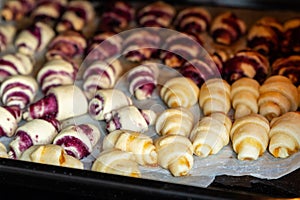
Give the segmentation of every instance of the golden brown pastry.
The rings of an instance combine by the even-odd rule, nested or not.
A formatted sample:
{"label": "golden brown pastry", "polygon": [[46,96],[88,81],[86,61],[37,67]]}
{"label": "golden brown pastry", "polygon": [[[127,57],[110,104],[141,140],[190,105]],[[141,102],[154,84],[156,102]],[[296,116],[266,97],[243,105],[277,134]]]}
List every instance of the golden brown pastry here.
{"label": "golden brown pastry", "polygon": [[[3,4],[3,8],[1,8],[1,17],[6,21],[15,21],[20,20],[25,17],[25,15],[29,13],[35,7],[36,1],[37,0],[8,0]],[[2,5],[2,0],[1,3]]]}
{"label": "golden brown pastry", "polygon": [[212,22],[210,29],[210,33],[215,42],[225,45],[230,45],[236,41],[243,35],[245,34],[246,30],[246,26],[245,22],[241,19],[234,13],[230,11],[226,11],[216,16]]}
{"label": "golden brown pastry", "polygon": [[226,81],[220,78],[213,78],[208,80],[202,85],[200,89],[199,102],[200,107],[202,110],[204,115],[208,115],[214,112],[222,112],[226,114],[228,113],[231,107],[230,95],[231,87]]}
{"label": "golden brown pastry", "polygon": [[74,157],[67,154],[61,146],[52,144],[47,144],[45,145],[34,145],[29,148],[23,152],[20,158],[20,160],[33,162],[44,164],[53,165],[64,167],[75,168],[80,169],[84,169],[84,165],[83,164],[79,159],[75,158]]}
{"label": "golden brown pastry", "polygon": [[188,138],[184,136],[180,135],[173,135],[169,134],[169,135],[162,136],[155,140],[154,144],[155,144],[158,156],[158,163],[161,167],[169,170],[173,176],[184,176],[188,175],[189,172],[193,166],[194,162],[193,153],[193,149],[192,144]]}
{"label": "golden brown pastry", "polygon": [[141,175],[138,164],[135,160],[135,158],[132,153],[113,148],[114,149],[108,149],[101,152],[94,162],[92,166],[91,170],[94,171],[105,173],[134,177],[138,178],[142,176]]}
{"label": "golden brown pastry", "polygon": [[126,130],[118,130],[111,132],[107,135],[106,136],[103,141],[103,150],[115,148],[119,149],[123,151],[130,152],[134,155],[136,162],[141,165],[148,166],[157,166],[157,155],[155,147],[152,138],[144,134],[137,132]]}
{"label": "golden brown pastry", "polygon": [[234,110],[234,118],[236,119],[242,117],[251,113],[258,113],[258,104],[259,90],[260,84],[254,79],[246,77],[242,77],[244,78],[239,79],[232,84],[231,87],[231,100],[232,106]]}
{"label": "golden brown pastry", "polygon": [[230,136],[232,144],[233,149],[237,154],[237,158],[240,160],[255,160],[265,152],[269,142],[269,132],[270,128],[268,120],[263,116],[258,114],[252,113],[252,114],[236,119],[233,124],[230,132]]}
{"label": "golden brown pastry", "polygon": [[165,103],[166,103],[169,108],[180,107],[184,107],[188,108],[196,104],[198,100],[199,93],[199,89],[197,85],[190,79],[185,77],[175,77],[166,81],[162,87],[160,91],[160,96]]}
{"label": "golden brown pastry", "polygon": [[165,135],[171,134],[178,135],[182,135],[188,137],[190,134],[194,124],[194,117],[192,113],[189,109],[182,107],[177,107],[175,108],[170,108],[163,111],[157,118],[155,124],[155,128],[157,133],[162,136]]}
{"label": "golden brown pastry", "polygon": [[270,130],[269,134],[270,136],[270,140],[268,149],[271,154],[275,157],[280,158],[286,158],[297,152],[298,152],[300,145],[300,123],[299,125],[300,117],[300,113],[298,112],[287,112],[279,117],[275,118],[274,117],[270,123]]}
{"label": "golden brown pastry", "polygon": [[272,118],[277,117],[287,112],[297,110],[298,106],[298,93],[297,89],[287,77],[279,75],[275,75],[269,77],[261,86],[259,90],[260,95],[258,99],[259,113],[264,116],[270,121]]}
{"label": "golden brown pastry", "polygon": [[0,141],[0,158],[8,158],[8,155],[6,146],[2,143]]}
{"label": "golden brown pastry", "polygon": [[287,20],[283,23],[284,31],[284,37],[282,43],[282,49],[283,53],[291,54],[297,53],[297,55],[300,51],[300,42],[299,38],[300,28],[300,19],[299,17],[295,17]]}
{"label": "golden brown pastry", "polygon": [[229,134],[231,129],[232,123],[230,119],[226,114],[219,112],[211,113],[211,114],[200,119],[198,123],[194,127],[190,135],[190,139],[193,145],[193,150],[194,154],[200,157],[206,157],[213,154],[217,154],[221,149],[229,143]]}

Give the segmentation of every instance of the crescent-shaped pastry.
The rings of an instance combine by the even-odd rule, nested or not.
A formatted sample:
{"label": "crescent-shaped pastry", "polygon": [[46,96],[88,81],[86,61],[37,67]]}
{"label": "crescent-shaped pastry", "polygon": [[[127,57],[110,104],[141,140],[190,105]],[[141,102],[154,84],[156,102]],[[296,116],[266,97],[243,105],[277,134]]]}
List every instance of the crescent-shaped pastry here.
{"label": "crescent-shaped pastry", "polygon": [[8,155],[7,149],[5,145],[4,144],[0,142],[0,158],[9,158]]}
{"label": "crescent-shaped pastry", "polygon": [[184,176],[188,175],[189,172],[193,166],[194,162],[193,153],[193,149],[192,144],[188,138],[184,136],[180,135],[170,135],[172,134],[168,135],[162,136],[157,139],[156,139],[154,143],[157,151],[158,159],[158,163],[162,168],[167,169],[170,171],[173,176]]}
{"label": "crescent-shaped pastry", "polygon": [[269,152],[275,157],[280,158],[286,158],[297,152],[298,152],[300,145],[300,125],[299,127],[300,113],[298,112],[288,112],[276,118],[273,118],[271,122],[270,123],[270,130],[269,134],[270,136],[270,140],[268,148]]}
{"label": "crescent-shaped pastry", "polygon": [[251,113],[258,113],[258,99],[260,95],[259,90],[260,84],[254,79],[246,77],[236,80],[231,86],[231,100],[232,106],[234,110],[234,118],[236,119],[242,117]]}
{"label": "crescent-shaped pastry", "polygon": [[130,106],[125,106],[115,110],[113,110],[109,113],[105,114],[104,119],[105,117],[106,123],[106,129],[110,132],[121,129],[124,130],[129,130],[139,132],[144,132],[148,130],[149,126],[154,124],[156,119],[156,114],[154,111],[150,110],[142,110],[132,105],[128,105]]}
{"label": "crescent-shaped pastry", "polygon": [[13,41],[15,37],[17,31],[16,28],[17,27],[12,24],[1,24],[0,27],[0,52],[4,52]]}
{"label": "crescent-shaped pastry", "polygon": [[233,150],[237,153],[237,158],[240,160],[255,160],[265,152],[269,143],[269,134],[270,128],[268,120],[263,116],[258,114],[252,113],[252,114],[236,119],[233,124],[230,132],[230,136],[232,143]]}
{"label": "crescent-shaped pastry", "polygon": [[201,86],[199,96],[199,105],[202,110],[204,115],[208,115],[214,112],[222,112],[226,114],[228,113],[231,107],[230,94],[231,90],[231,86],[224,80],[220,78],[213,78],[208,80]]}
{"label": "crescent-shaped pastry", "polygon": [[114,148],[120,149],[120,150],[133,153],[135,157],[136,162],[141,165],[148,166],[157,166],[157,155],[155,147],[152,138],[144,134],[137,132],[126,130],[116,130],[111,132],[107,135],[106,136],[103,141],[103,148],[104,150]]}
{"label": "crescent-shaped pastry", "polygon": [[17,128],[14,139],[9,143],[9,147],[10,147],[9,153],[10,157],[14,159],[18,159],[25,150],[34,145],[49,144],[51,144],[53,140],[58,133],[59,127],[56,126],[60,124],[56,122],[56,124],[52,123],[53,119],[52,121],[48,121],[43,119],[35,119],[30,121],[29,121],[22,125]]}
{"label": "crescent-shaped pastry", "polygon": [[23,114],[23,118],[26,120],[29,120],[37,118],[54,118],[60,121],[74,117],[82,115],[87,113],[88,109],[88,102],[82,90],[78,86],[74,85],[62,85],[64,86],[59,86],[51,88],[44,97],[35,102],[30,104],[27,109]]}
{"label": "crescent-shaped pastry", "polygon": [[105,120],[104,116],[108,113],[112,112],[111,111],[119,109],[125,106],[129,106],[132,105],[132,100],[124,93],[120,90],[116,89],[99,89],[101,90],[97,90],[94,96],[89,102],[89,110],[88,110],[91,117],[97,120]]}
{"label": "crescent-shaped pastry", "polygon": [[79,68],[77,64],[71,60],[58,58],[53,60],[47,61],[45,62],[38,72],[36,78],[38,82],[43,93],[46,94],[50,88],[57,87],[57,86],[74,84],[75,79],[76,80],[78,69]]}
{"label": "crescent-shaped pastry", "polygon": [[163,85],[160,91],[160,96],[165,103],[169,108],[180,107],[184,107],[188,108],[196,104],[198,100],[199,93],[199,89],[197,85],[191,79],[184,77],[175,77],[166,81]]}
{"label": "crescent-shaped pastry", "polygon": [[89,155],[92,151],[98,141],[99,141],[100,137],[100,132],[98,128],[94,125],[92,124],[80,124],[78,125],[70,125],[62,129],[55,137],[53,141],[53,144],[59,145],[63,147],[67,154],[72,156],[78,159],[81,159]]}
{"label": "crescent-shaped pastry", "polygon": [[102,151],[93,163],[91,170],[94,171],[105,173],[114,174],[138,178],[141,177],[141,172],[140,172],[138,163],[135,161],[135,157],[132,153],[113,148],[114,149],[109,149]]}
{"label": "crescent-shaped pastry", "polygon": [[36,80],[31,76],[23,75],[13,75],[15,76],[11,76],[4,80],[0,87],[0,93],[1,99],[3,104],[7,106],[19,106],[21,110],[22,109],[23,109],[28,105],[33,102],[34,98],[35,98],[39,88],[38,89],[38,84]]}
{"label": "crescent-shaped pastry", "polygon": [[34,61],[28,56],[21,53],[6,53],[8,54],[4,54],[0,59],[0,82],[1,82],[6,78],[10,76],[17,75],[29,75],[32,73],[33,69]]}
{"label": "crescent-shaped pastry", "polygon": [[136,99],[140,100],[144,100],[150,98],[151,98],[153,92],[156,87],[159,73],[159,69],[156,63],[148,63],[146,62],[142,64],[133,68],[128,72],[127,77],[129,84],[129,91]]}
{"label": "crescent-shaped pastry", "polygon": [[231,129],[232,123],[230,119],[226,114],[219,112],[211,113],[211,114],[200,119],[191,132],[190,139],[193,145],[193,150],[194,154],[200,157],[206,157],[210,155],[216,154],[225,146],[229,143],[229,134]]}
{"label": "crescent-shaped pastry", "polygon": [[189,109],[182,107],[178,107],[174,108],[170,108],[165,110],[160,114],[158,116],[155,123],[155,129],[158,134],[162,136],[171,134],[178,135],[182,135],[188,137],[189,137],[190,134],[194,125],[194,118],[193,114]]}
{"label": "crescent-shaped pastry", "polygon": [[65,167],[80,169],[84,169],[84,165],[83,164],[79,159],[75,158],[74,157],[67,154],[61,146],[52,144],[47,144],[43,145],[34,145],[25,150],[20,157],[20,160],[34,162],[43,164],[54,165],[58,166]]}
{"label": "crescent-shaped pastry", "polygon": [[259,113],[264,116],[270,121],[273,117],[278,117],[283,114],[290,111],[296,111],[298,107],[298,93],[297,89],[287,77],[279,75],[275,75],[269,77],[261,86],[259,90],[260,94],[258,99]]}

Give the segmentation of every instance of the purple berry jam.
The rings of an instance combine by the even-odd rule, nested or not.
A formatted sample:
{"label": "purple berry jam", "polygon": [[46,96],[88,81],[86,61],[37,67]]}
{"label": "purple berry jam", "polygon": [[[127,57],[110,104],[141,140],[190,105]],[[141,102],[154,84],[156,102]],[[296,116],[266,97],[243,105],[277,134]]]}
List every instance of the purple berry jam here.
{"label": "purple berry jam", "polygon": [[[70,136],[66,136],[56,141],[55,144],[62,146],[64,148],[68,155],[70,155],[74,157],[77,157],[78,154],[78,159],[81,159],[86,156],[90,153],[87,146],[80,140],[77,138]],[[68,147],[73,147],[69,149]],[[73,149],[75,148],[76,150]],[[75,151],[77,152],[74,152]]]}
{"label": "purple berry jam", "polygon": [[58,112],[58,106],[56,98],[54,94],[50,94],[48,95],[34,103],[29,106],[29,113],[31,117],[31,118],[35,119],[36,118],[55,118]]}
{"label": "purple berry jam", "polygon": [[89,114],[93,116],[96,116],[102,111],[103,107],[102,105],[104,104],[104,100],[103,97],[102,97],[99,95],[95,95],[94,99],[95,98],[98,99],[101,103],[102,104],[95,103],[91,103],[89,106]]}
{"label": "purple berry jam", "polygon": [[30,137],[25,131],[20,130],[16,132],[16,137],[19,137],[20,138],[19,145],[19,149],[22,153],[23,152],[27,149],[33,145],[33,143]]}

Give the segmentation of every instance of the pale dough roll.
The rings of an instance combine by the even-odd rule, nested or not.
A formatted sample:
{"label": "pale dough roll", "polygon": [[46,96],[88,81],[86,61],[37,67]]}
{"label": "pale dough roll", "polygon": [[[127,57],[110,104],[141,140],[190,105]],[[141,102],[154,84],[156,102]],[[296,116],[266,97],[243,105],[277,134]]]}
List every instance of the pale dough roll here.
{"label": "pale dough roll", "polygon": [[119,149],[123,151],[132,152],[135,157],[136,160],[140,165],[155,166],[157,165],[157,155],[155,147],[153,144],[153,140],[148,136],[144,134],[136,132],[126,130],[117,130],[110,133],[104,138],[103,145],[103,149],[115,148]]}
{"label": "pale dough roll", "polygon": [[154,143],[156,147],[158,156],[158,163],[161,167],[169,170],[173,176],[184,176],[188,175],[189,172],[193,166],[194,163],[193,152],[192,144],[188,138],[184,136],[178,135],[166,135],[158,138]]}
{"label": "pale dough roll", "polygon": [[56,118],[56,119],[61,120],[67,119],[73,117],[79,116],[84,114],[87,113],[88,107],[88,103],[86,98],[83,92],[78,86],[72,85],[63,85],[65,86],[60,86],[52,88],[47,92],[47,95],[52,94],[54,94],[56,98],[58,106],[58,112]]}
{"label": "pale dough roll", "polygon": [[[15,133],[15,132],[18,127],[18,123],[20,122],[22,116],[16,116],[15,117],[13,112],[12,114],[9,109],[12,109],[6,107],[0,106],[0,137],[3,136],[12,137]],[[21,115],[21,112],[19,112],[20,115]],[[18,112],[15,112],[16,115],[17,113]]]}
{"label": "pale dough roll", "polygon": [[218,78],[214,78],[207,80],[201,87],[199,97],[199,102],[200,108],[202,108],[204,115],[209,115],[210,113],[217,112],[222,112],[226,114],[228,113],[231,107],[230,95],[231,87],[225,80]]}
{"label": "pale dough roll", "polygon": [[238,160],[255,160],[264,153],[268,145],[269,141],[269,132],[270,128],[268,120],[264,117],[258,114],[252,113],[252,114],[245,116],[235,120],[233,124],[230,132],[230,136],[232,143],[233,149],[237,154]]}
{"label": "pale dough roll", "polygon": [[258,103],[257,101],[260,94],[259,95],[259,90],[260,84],[254,79],[246,77],[244,77],[235,81],[231,86],[231,98],[232,106],[234,110],[234,118],[236,119],[249,114],[252,113],[258,113]]}
{"label": "pale dough roll", "polygon": [[132,105],[132,100],[124,93],[120,90],[116,89],[101,89],[96,91],[94,96],[89,102],[89,113],[94,119],[99,120],[104,120],[104,115],[112,111],[120,108],[126,106]]}
{"label": "pale dough roll", "polygon": [[219,112],[220,113],[213,113],[200,119],[198,123],[194,127],[190,135],[190,139],[193,145],[194,154],[200,157],[206,157],[210,155],[218,153],[223,147],[229,143],[229,134],[232,124],[232,123],[229,117],[223,113]]}
{"label": "pale dough roll", "polygon": [[187,137],[189,136],[194,124],[194,117],[190,110],[187,109],[183,107],[179,107],[177,108],[173,108],[167,109],[164,111],[157,117],[155,125],[156,132],[160,135],[169,135],[167,134],[182,135]]}
{"label": "pale dough roll", "polygon": [[58,166],[67,167],[73,168],[84,169],[84,167],[83,163],[79,160],[71,156],[67,155],[63,148],[61,146],[52,144],[47,144],[45,145],[36,145],[32,146],[23,152],[20,158],[20,160],[29,161],[44,164],[54,165]]}
{"label": "pale dough roll", "polygon": [[298,151],[300,147],[300,126],[299,124],[300,116],[299,112],[287,112],[279,117],[275,118],[274,117],[270,123],[270,140],[268,149],[271,154],[275,157],[281,158],[285,158],[290,156]]}
{"label": "pale dough roll", "polygon": [[135,158],[132,153],[131,153],[117,149],[112,148],[114,149],[108,149],[101,152],[94,162],[91,169],[92,171],[96,171],[106,173],[114,174],[133,177],[141,177],[141,172],[140,172],[138,164],[135,160]]}
{"label": "pale dough roll", "polygon": [[169,80],[165,83],[161,89],[160,94],[160,95],[163,100],[170,108],[179,107],[184,107],[188,108],[196,104],[198,100],[199,93],[199,89],[197,85],[190,79],[185,77],[176,77]]}
{"label": "pale dough roll", "polygon": [[297,110],[299,98],[297,89],[287,77],[279,75],[275,75],[268,78],[261,86],[259,90],[260,94],[258,99],[259,113],[264,116],[270,121],[272,118],[277,117],[289,111],[293,111]]}

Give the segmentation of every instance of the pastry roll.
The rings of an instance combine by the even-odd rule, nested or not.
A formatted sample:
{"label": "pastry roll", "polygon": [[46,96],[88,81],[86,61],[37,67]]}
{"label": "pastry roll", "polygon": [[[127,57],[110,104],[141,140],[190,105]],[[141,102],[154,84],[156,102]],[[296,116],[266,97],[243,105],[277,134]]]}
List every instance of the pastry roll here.
{"label": "pastry roll", "polygon": [[110,89],[114,87],[118,79],[123,71],[123,66],[122,66],[120,61],[118,60],[109,60],[105,61],[96,61],[94,62],[90,65],[85,70],[83,74],[83,89],[88,99],[90,99],[95,96],[97,90],[102,89]]}
{"label": "pastry roll", "polygon": [[251,113],[258,113],[258,99],[260,95],[259,90],[260,84],[254,79],[246,77],[244,77],[235,81],[231,86],[231,98],[232,106],[234,110],[234,118],[236,119],[242,117]]}
{"label": "pastry roll", "polygon": [[5,79],[10,76],[17,75],[29,75],[31,74],[33,70],[33,66],[34,62],[30,57],[25,55],[21,53],[7,53],[0,57],[0,82],[1,82]]}
{"label": "pastry roll", "polygon": [[62,86],[59,86],[51,88],[44,97],[29,105],[26,111],[24,112],[23,117],[25,120],[29,120],[39,118],[54,118],[60,121],[63,120],[82,115],[87,113],[88,107],[88,103],[86,98],[82,90],[78,86],[74,85],[66,85]]}
{"label": "pastry roll", "polygon": [[174,22],[175,26],[178,31],[195,33],[197,34],[206,31],[210,25],[211,21],[211,16],[210,12],[206,9],[202,7],[198,6],[193,6],[195,7],[189,7],[184,9],[180,11],[179,12]]}
{"label": "pastry roll", "polygon": [[0,137],[2,136],[11,137],[14,135],[19,123],[20,122],[22,117],[22,113],[21,109],[17,106],[0,106]]}
{"label": "pastry roll", "polygon": [[130,152],[134,155],[136,162],[141,165],[148,166],[156,166],[157,164],[157,155],[155,147],[151,138],[151,137],[141,133],[127,130],[116,130],[111,132],[107,135],[106,136],[103,141],[103,150],[115,148],[123,151]]}
{"label": "pastry roll", "polygon": [[48,48],[46,54],[46,59],[49,60],[59,58],[68,58],[70,59],[79,57],[83,55],[87,46],[87,42],[85,37],[80,33],[75,31],[65,31],[55,36],[51,42],[49,43]]}
{"label": "pastry roll", "polygon": [[16,29],[15,25],[11,24],[1,24],[0,27],[0,52],[2,52],[6,50],[10,44],[12,44],[13,41],[15,37],[16,33]]}
{"label": "pastry roll", "polygon": [[298,107],[298,93],[297,89],[287,77],[279,75],[275,75],[269,77],[261,86],[259,90],[260,94],[258,99],[259,113],[264,116],[270,121],[273,117],[278,117],[283,114],[290,111],[296,111]]}
{"label": "pastry roll", "polygon": [[232,143],[233,150],[237,153],[237,158],[240,160],[255,160],[265,152],[269,142],[269,134],[270,128],[268,120],[264,116],[257,114],[253,113],[246,116],[236,119],[233,124],[230,132],[230,136]]}
{"label": "pastry roll", "polygon": [[232,123],[230,119],[226,114],[219,112],[215,112],[200,119],[191,132],[190,137],[193,146],[193,150],[194,154],[200,157],[206,157],[210,155],[216,154],[225,146],[229,143],[229,134],[231,129]]}
{"label": "pastry roll", "polygon": [[77,74],[79,67],[75,62],[66,58],[62,59],[63,58],[59,58],[57,59],[51,60],[45,62],[38,72],[36,78],[40,86],[43,93],[46,94],[50,88],[57,87],[57,86],[73,84],[77,76]]}
{"label": "pastry roll", "polygon": [[93,163],[91,170],[94,171],[105,173],[120,175],[139,178],[141,177],[141,172],[140,172],[138,163],[135,160],[135,158],[133,154],[129,152],[122,151],[118,149],[109,149],[102,151]]}
{"label": "pastry roll", "polygon": [[169,108],[180,107],[184,107],[188,108],[196,104],[198,100],[199,93],[199,89],[197,85],[191,79],[184,77],[175,77],[166,81],[162,87],[160,91],[160,96],[164,102]]}
{"label": "pastry roll", "polygon": [[66,0],[39,0],[36,4],[35,8],[34,8],[30,14],[30,18],[34,21],[41,21],[45,23],[50,24],[53,28],[54,23],[58,20],[66,6],[68,1]]}
{"label": "pastry roll", "polygon": [[240,37],[246,33],[246,26],[245,22],[236,15],[236,14],[229,11],[228,11],[221,13],[217,16],[214,19],[211,24],[210,31],[210,33],[215,42],[225,45],[230,45],[237,41]]}
{"label": "pastry roll", "polygon": [[104,61],[113,57],[121,56],[120,55],[122,50],[123,38],[117,34],[115,34],[112,32],[101,32],[103,33],[98,33],[93,36],[89,41],[87,46],[86,55],[84,62],[89,66],[92,63],[97,60]]}
{"label": "pastry roll", "polygon": [[222,72],[222,77],[230,83],[232,83],[236,80],[242,77],[247,77],[252,78],[256,80],[261,84],[266,78],[269,75],[270,69],[269,61],[266,56],[265,56],[254,50],[250,49],[245,49],[239,51],[232,56],[234,57],[229,58],[224,64]]}
{"label": "pastry roll", "polygon": [[3,104],[7,106],[19,106],[21,110],[22,109],[23,109],[28,105],[33,102],[34,98],[35,98],[39,88],[37,82],[33,77],[25,75],[15,75],[9,77],[2,82],[0,89],[0,93],[1,99]]}
{"label": "pastry roll", "polygon": [[145,6],[138,11],[137,16],[137,22],[139,26],[146,27],[160,27],[165,28],[169,27],[176,13],[176,11],[174,7],[170,4],[166,3],[162,1],[157,1],[152,3]]}
{"label": "pastry roll", "polygon": [[300,131],[299,133],[300,128],[299,123],[300,117],[300,113],[298,112],[287,112],[279,117],[275,118],[274,117],[270,123],[270,130],[269,134],[270,136],[270,140],[268,148],[269,151],[274,157],[279,158],[286,158],[297,152],[298,152],[300,144]]}
{"label": "pastry roll", "polygon": [[161,167],[169,170],[173,176],[184,176],[188,175],[189,172],[193,166],[194,162],[193,153],[193,149],[192,144],[188,138],[184,136],[180,135],[173,135],[172,134],[168,135],[162,136],[155,140],[154,143],[157,151],[158,159],[158,163]]}
{"label": "pastry roll", "polygon": [[189,78],[195,82],[199,88],[200,88],[205,81],[209,79],[214,78],[221,77],[220,72],[217,66],[215,65],[213,60],[212,59],[202,60],[195,58],[194,59],[187,61],[181,68],[180,66],[179,72],[185,77]]}
{"label": "pastry roll", "polygon": [[119,109],[125,106],[129,106],[132,105],[132,100],[124,93],[120,90],[116,89],[101,89],[96,91],[94,96],[89,102],[88,112],[93,119],[100,120],[105,120],[104,116],[114,110]]}
{"label": "pastry roll", "polygon": [[147,99],[151,97],[155,88],[156,88],[158,76],[159,74],[159,69],[156,63],[142,63],[142,64],[133,68],[127,73],[127,77],[129,84],[129,91],[135,98],[139,100],[143,100]]}
{"label": "pastry roll", "polygon": [[178,135],[182,135],[188,137],[190,137],[189,136],[194,125],[194,117],[191,111],[186,108],[182,107],[178,107],[174,108],[170,108],[165,110],[161,113],[158,116],[155,123],[155,129],[158,134],[162,136],[171,134]]}
{"label": "pastry roll", "polygon": [[0,141],[0,158],[8,158],[8,154],[6,146],[2,143]]}
{"label": "pastry roll", "polygon": [[208,80],[202,85],[200,89],[199,100],[199,105],[204,115],[208,115],[215,112],[222,112],[226,114],[228,113],[231,108],[231,103],[230,99],[231,87],[226,81],[220,78],[213,78]]}
{"label": "pastry roll", "polygon": [[26,15],[30,12],[31,12],[34,7],[36,3],[36,0],[8,0],[3,4],[3,8],[1,10],[1,17],[6,21],[14,21],[21,20]]}
{"label": "pastry roll", "polygon": [[47,144],[43,145],[34,145],[25,150],[20,157],[20,160],[39,163],[43,164],[54,165],[64,167],[80,169],[84,169],[84,165],[83,164],[80,160],[73,157],[67,154],[61,146],[52,144]]}
{"label": "pastry roll", "polygon": [[122,53],[124,56],[126,60],[133,62],[139,62],[151,59],[157,56],[155,55],[159,53],[161,39],[159,35],[151,29],[141,29],[143,30],[138,30],[132,31],[132,32],[129,36],[124,38]]}
{"label": "pastry roll", "polygon": [[67,154],[74,157],[78,159],[81,159],[89,155],[92,151],[99,140],[100,138],[100,132],[98,128],[94,125],[92,124],[81,124],[77,125],[70,125],[62,129],[55,137],[53,141],[53,144],[59,145],[63,147]]}
{"label": "pastry roll", "polygon": [[25,150],[34,145],[48,144],[52,143],[53,140],[58,133],[60,129],[60,125],[56,120],[52,119],[48,121],[48,119],[36,119],[29,121],[22,125],[17,128],[14,139],[9,143],[9,147],[10,147],[9,153],[10,157],[14,159],[18,159]]}
{"label": "pastry roll", "polygon": [[36,53],[41,51],[45,49],[55,35],[55,33],[53,29],[47,24],[42,22],[35,22],[28,27],[19,32],[15,39],[14,44],[18,52],[23,53],[23,54],[32,56]]}
{"label": "pastry roll", "polygon": [[162,45],[162,50],[160,54],[161,59],[164,64],[170,67],[176,68],[180,68],[186,62],[190,60],[195,59],[200,56],[203,49],[201,45],[193,35],[183,34],[173,34],[167,38],[163,46]]}
{"label": "pastry roll", "polygon": [[67,5],[66,6],[65,10],[62,15],[56,26],[56,31],[60,33],[68,30],[83,31],[84,27],[88,24],[92,23],[92,21],[95,17],[95,11],[93,6],[91,2],[89,1],[81,0],[77,0],[75,1],[69,1]]}
{"label": "pastry roll", "polygon": [[282,44],[282,51],[287,54],[296,53],[297,55],[300,51],[300,41],[298,35],[299,37],[300,27],[300,19],[299,17],[295,17],[287,20],[283,23],[284,34]]}
{"label": "pastry roll", "polygon": [[300,55],[289,55],[291,56],[277,58],[272,64],[271,69],[272,67],[272,75],[280,75],[285,76],[289,78],[293,84],[297,86],[300,85]]}
{"label": "pastry roll", "polygon": [[100,19],[101,22],[100,29],[111,32],[118,33],[125,30],[129,27],[130,23],[134,18],[135,14],[135,11],[133,7],[128,2],[119,0],[117,1],[116,1],[106,9],[105,10],[102,15]]}
{"label": "pastry roll", "polygon": [[122,107],[121,108],[114,110],[113,110],[109,113],[105,114],[104,119],[105,117],[106,125],[106,129],[110,132],[121,129],[122,130],[129,130],[139,132],[143,132],[147,131],[149,126],[154,124],[156,118],[156,114],[154,111],[150,110],[142,110],[132,105],[128,106]]}
{"label": "pastry roll", "polygon": [[259,52],[264,55],[270,55],[278,53],[280,49],[283,31],[283,26],[276,18],[270,17],[262,17],[262,18],[255,22],[255,23],[250,29],[247,35],[247,46]]}

